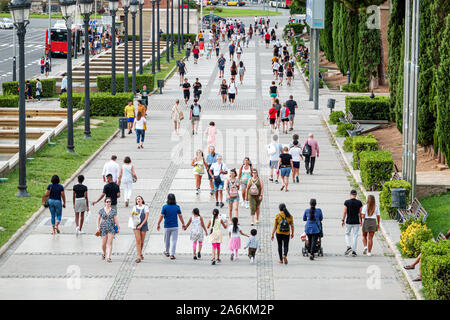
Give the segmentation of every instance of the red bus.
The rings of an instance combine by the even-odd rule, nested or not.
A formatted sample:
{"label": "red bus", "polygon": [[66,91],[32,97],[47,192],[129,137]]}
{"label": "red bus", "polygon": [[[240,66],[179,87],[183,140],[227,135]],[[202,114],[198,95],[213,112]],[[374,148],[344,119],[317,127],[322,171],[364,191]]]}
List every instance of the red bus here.
{"label": "red bus", "polygon": [[45,42],[45,53],[48,54],[52,56],[52,57],[56,55],[67,55],[67,30],[64,28],[58,29],[60,28],[51,28],[50,42],[50,50],[51,50],[50,54],[49,53],[49,42],[48,29],[46,29]]}

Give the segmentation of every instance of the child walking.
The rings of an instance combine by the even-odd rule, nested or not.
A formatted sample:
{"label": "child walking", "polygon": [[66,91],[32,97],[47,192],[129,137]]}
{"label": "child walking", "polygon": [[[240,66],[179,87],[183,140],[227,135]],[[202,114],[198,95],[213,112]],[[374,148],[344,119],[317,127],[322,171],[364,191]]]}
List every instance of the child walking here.
{"label": "child walking", "polygon": [[232,220],[232,224],[230,227],[229,233],[230,239],[229,244],[229,248],[232,253],[231,254],[230,260],[232,261],[234,260],[238,260],[238,252],[241,247],[241,242],[240,235],[244,236],[249,237],[249,236],[242,232],[241,228],[238,224],[238,218],[233,216]]}
{"label": "child walking", "polygon": [[[201,258],[201,253],[204,236],[202,231],[205,231],[205,234],[208,235],[207,229],[206,229],[203,218],[200,215],[199,208],[194,208],[192,212],[192,217],[188,221],[185,227],[185,231],[192,223],[192,227],[190,235],[190,240],[193,241],[193,259],[197,261],[197,258]],[[197,241],[199,246],[198,253],[196,251],[197,245]]]}
{"label": "child walking", "polygon": [[217,130],[215,126],[215,122],[211,121],[209,124],[209,126],[205,131],[204,133],[208,135],[207,143],[208,147],[211,146],[217,147],[216,146],[216,138]]}
{"label": "child walking", "polygon": [[219,225],[222,225],[225,229],[227,228],[226,223],[219,216],[219,211],[216,207],[213,211],[213,218],[209,222],[207,228],[211,228],[210,234],[209,236],[209,240],[212,244],[212,265],[214,265],[221,262],[220,257],[220,246],[223,238],[222,231]]}
{"label": "child walking", "polygon": [[247,249],[248,247],[248,255],[251,264],[254,262],[255,256],[257,249],[259,249],[261,251],[259,240],[256,236],[257,235],[257,231],[256,229],[252,229],[250,233],[251,233],[251,237],[249,238],[247,243],[244,249]]}

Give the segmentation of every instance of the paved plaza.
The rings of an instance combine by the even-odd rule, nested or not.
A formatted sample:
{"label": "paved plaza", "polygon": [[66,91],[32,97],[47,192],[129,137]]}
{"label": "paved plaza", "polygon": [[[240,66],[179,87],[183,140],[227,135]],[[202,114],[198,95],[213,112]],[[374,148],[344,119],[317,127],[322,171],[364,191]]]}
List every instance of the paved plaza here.
{"label": "paved plaza", "polygon": [[[306,175],[301,162],[300,184],[289,184],[289,192],[280,192],[281,184],[269,183],[267,145],[272,139],[266,116],[270,106],[269,87],[273,78],[271,67],[272,50],[254,38],[241,56],[247,70],[243,85],[238,85],[238,93],[235,105],[223,107],[218,93],[220,80],[215,55],[210,61],[201,56],[199,64],[194,65],[192,56],[186,64],[191,85],[197,76],[204,87],[200,102],[202,108],[199,135],[191,135],[188,107],[183,103],[178,74],[167,81],[162,95],[156,94],[149,98],[148,125],[144,149],[137,150],[134,133],[123,138],[118,135],[83,171],[89,191],[90,201],[96,200],[102,191],[103,183],[101,176],[104,163],[115,153],[121,163],[125,156],[131,156],[139,180],[134,185],[132,199],[141,194],[150,208],[149,225],[144,251],[145,260],[137,265],[134,235],[126,225],[132,207],[126,208],[121,197],[118,201],[118,216],[121,229],[114,242],[112,264],[101,260],[100,238],[95,237],[96,215],[102,204],[95,205],[89,222],[84,228],[85,234],[76,236],[72,200],[72,189],[66,190],[67,208],[63,210],[61,234],[51,236],[50,214],[47,209],[0,259],[0,299],[166,299],[196,300],[201,299],[369,299],[412,299],[411,294],[381,233],[376,234],[371,258],[362,254],[363,245],[360,237],[356,257],[344,256],[346,247],[341,220],[345,202],[351,189],[348,173],[337,149],[333,146],[321,116],[326,112],[326,100],[322,98],[319,112],[313,109],[313,103],[309,102],[307,89],[297,69],[292,86],[283,85],[279,90],[283,103],[292,94],[299,105],[293,132],[280,135],[280,143],[291,144],[293,133],[299,134],[302,144],[309,132],[313,132],[320,148],[320,156],[317,160],[314,175]],[[203,133],[210,121],[215,121],[218,130],[216,151],[223,156],[228,168],[239,168],[245,156],[249,156],[254,166],[258,168],[265,185],[260,222],[257,228],[262,250],[257,255],[255,264],[250,264],[244,250],[240,250],[239,261],[230,261],[227,231],[222,244],[221,264],[211,266],[211,244],[205,240],[201,259],[193,260],[189,229],[184,231],[180,228],[175,260],[170,260],[163,255],[163,229],[157,232],[156,223],[169,192],[175,194],[186,222],[196,206],[207,223],[216,202],[209,194],[209,182],[203,177],[200,195],[196,195],[191,163],[197,148],[207,152],[206,137]],[[311,198],[315,198],[324,215],[323,227],[324,233],[323,244],[324,256],[311,261],[300,252],[304,243],[299,239],[304,229],[303,214]],[[279,265],[276,241],[270,240],[274,219],[280,203],[285,203],[294,218],[295,236],[290,245],[287,265]],[[170,112],[176,98],[181,100],[186,119],[182,121],[182,135],[174,135]],[[251,230],[249,209],[239,206],[239,223],[246,234]],[[221,50],[228,59],[228,42],[221,42]],[[224,78],[230,79],[230,62],[227,58]],[[226,205],[219,212],[226,215],[228,210]],[[242,237],[242,242],[246,244],[248,238]]]}

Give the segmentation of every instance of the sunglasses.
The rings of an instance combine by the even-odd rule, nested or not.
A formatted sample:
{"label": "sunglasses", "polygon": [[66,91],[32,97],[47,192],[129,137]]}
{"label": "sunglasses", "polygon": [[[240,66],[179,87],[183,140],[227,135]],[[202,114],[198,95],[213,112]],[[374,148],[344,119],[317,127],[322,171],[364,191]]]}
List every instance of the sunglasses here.
{"label": "sunglasses", "polygon": [[111,201],[105,201],[105,203],[111,203]]}

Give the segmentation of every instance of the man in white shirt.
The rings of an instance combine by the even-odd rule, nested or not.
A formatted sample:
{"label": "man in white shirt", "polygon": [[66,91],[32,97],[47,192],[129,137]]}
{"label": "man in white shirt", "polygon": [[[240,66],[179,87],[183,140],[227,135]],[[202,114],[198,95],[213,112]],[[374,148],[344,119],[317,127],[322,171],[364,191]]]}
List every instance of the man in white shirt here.
{"label": "man in white shirt", "polygon": [[293,141],[293,147],[289,150],[289,154],[292,156],[293,166],[293,183],[295,183],[295,182],[299,183],[299,175],[300,161],[303,160],[302,151],[303,150],[299,147],[299,143],[297,139]]}
{"label": "man in white shirt", "polygon": [[221,209],[224,205],[223,200],[223,193],[224,183],[226,179],[226,175],[228,174],[228,169],[225,163],[223,163],[222,155],[218,155],[216,161],[217,162],[212,163],[209,169],[209,173],[213,178],[214,187],[216,203],[216,207],[220,205]]}
{"label": "man in white shirt", "polygon": [[235,100],[235,98],[237,94],[237,87],[234,79],[232,78],[229,84],[228,93],[229,100],[230,104],[233,104]]}
{"label": "man in white shirt", "polygon": [[277,168],[279,158],[282,151],[282,146],[278,141],[278,135],[274,135],[272,139],[273,141],[268,147],[268,151],[270,159],[269,163],[270,171],[270,176],[269,181],[273,183],[273,170],[276,169],[277,171],[277,177],[275,181],[278,185],[278,179],[279,175],[278,166]]}
{"label": "man in white shirt", "polygon": [[111,160],[104,164],[102,175],[103,176],[103,180],[106,184],[107,179],[106,178],[107,175],[110,174],[112,175],[112,179],[114,183],[117,183],[118,178],[120,171],[120,167],[118,163],[116,162],[117,156],[115,155],[111,155]]}

